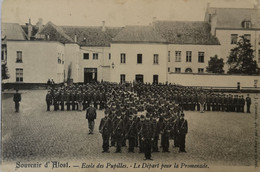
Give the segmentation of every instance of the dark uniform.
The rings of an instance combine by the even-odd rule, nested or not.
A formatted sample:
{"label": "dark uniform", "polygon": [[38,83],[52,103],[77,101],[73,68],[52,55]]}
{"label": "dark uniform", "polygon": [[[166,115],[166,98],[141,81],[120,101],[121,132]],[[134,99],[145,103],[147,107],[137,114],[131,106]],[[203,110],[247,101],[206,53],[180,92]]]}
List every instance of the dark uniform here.
{"label": "dark uniform", "polygon": [[50,111],[50,107],[52,102],[52,97],[50,93],[50,92],[49,90],[46,96],[47,112],[48,111]]}
{"label": "dark uniform", "polygon": [[19,103],[21,100],[21,94],[17,92],[19,91],[17,89],[16,92],[13,97],[13,101],[15,102],[15,112],[19,112]]}
{"label": "dark uniform", "polygon": [[141,134],[143,142],[144,142],[144,153],[145,157],[144,160],[149,159],[151,160],[151,152],[153,137],[154,137],[153,134],[153,125],[149,117],[149,115],[147,115],[147,119],[143,122],[142,128],[143,126]]}
{"label": "dark uniform", "polygon": [[161,138],[162,140],[162,144],[163,152],[170,152],[169,149],[169,143],[170,133],[172,128],[169,116],[165,118],[163,123],[161,132],[162,136]]}
{"label": "dark uniform", "polygon": [[251,98],[249,97],[249,93],[246,98],[247,112],[247,113],[251,113],[250,110],[251,102]]}
{"label": "dark uniform", "polygon": [[186,120],[182,117],[184,117],[184,114],[181,114],[181,117],[179,121],[178,120],[178,124],[177,126],[178,130],[179,146],[179,152],[186,152],[185,147],[185,143],[186,135],[188,131],[188,124],[187,120]]}
{"label": "dark uniform", "polygon": [[128,152],[134,152],[135,142],[136,137],[137,133],[137,129],[135,121],[131,118],[133,118],[131,115],[130,120],[128,120],[126,128],[127,128],[126,130],[126,134],[125,136],[128,140],[129,141],[129,145]]}
{"label": "dark uniform", "polygon": [[103,152],[109,152],[109,140],[110,134],[112,130],[112,123],[109,117],[108,118],[108,114],[107,113],[103,119],[102,117],[99,127],[99,131],[102,135],[103,142],[102,149],[103,147]]}
{"label": "dark uniform", "polygon": [[113,124],[113,133],[115,137],[116,147],[116,153],[121,153],[122,142],[123,138],[123,120],[122,120],[120,115],[118,112],[117,117],[114,121]]}

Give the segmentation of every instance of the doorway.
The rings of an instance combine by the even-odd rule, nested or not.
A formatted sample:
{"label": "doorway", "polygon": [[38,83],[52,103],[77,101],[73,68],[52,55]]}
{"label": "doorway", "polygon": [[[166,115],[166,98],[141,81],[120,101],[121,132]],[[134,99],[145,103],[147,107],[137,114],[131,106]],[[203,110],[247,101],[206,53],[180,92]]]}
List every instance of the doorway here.
{"label": "doorway", "polygon": [[84,83],[89,83],[98,81],[97,80],[97,68],[84,68]]}
{"label": "doorway", "polygon": [[136,82],[140,82],[143,83],[143,75],[138,74],[138,76],[137,74],[135,78]]}
{"label": "doorway", "polygon": [[153,84],[158,84],[158,75],[153,75]]}

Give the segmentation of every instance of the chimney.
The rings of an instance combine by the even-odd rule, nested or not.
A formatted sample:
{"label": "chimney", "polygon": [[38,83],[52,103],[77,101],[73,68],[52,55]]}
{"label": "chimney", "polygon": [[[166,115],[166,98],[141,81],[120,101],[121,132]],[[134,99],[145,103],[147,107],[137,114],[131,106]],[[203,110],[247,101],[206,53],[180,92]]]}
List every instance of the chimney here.
{"label": "chimney", "polygon": [[75,33],[74,38],[74,42],[77,43],[77,35]]}
{"label": "chimney", "polygon": [[28,28],[28,40],[30,40],[32,36],[32,28],[31,19],[29,19]]}
{"label": "chimney", "polygon": [[106,30],[105,25],[105,21],[102,21],[102,31],[105,32]]}
{"label": "chimney", "polygon": [[37,27],[39,32],[43,27],[43,19],[41,18],[39,18],[38,22],[36,24],[36,29]]}
{"label": "chimney", "polygon": [[152,22],[153,23],[155,23],[157,19],[157,17],[153,17]]}

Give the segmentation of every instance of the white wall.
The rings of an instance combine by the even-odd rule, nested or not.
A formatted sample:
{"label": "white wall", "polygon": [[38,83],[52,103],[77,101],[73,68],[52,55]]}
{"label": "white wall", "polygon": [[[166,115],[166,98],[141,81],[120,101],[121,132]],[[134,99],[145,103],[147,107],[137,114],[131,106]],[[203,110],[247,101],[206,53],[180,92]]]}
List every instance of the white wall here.
{"label": "white wall", "polygon": [[75,44],[76,43],[72,43],[70,44],[65,44],[65,63],[64,68],[65,66],[66,81],[67,79],[68,71],[68,67],[71,62],[72,64],[72,72],[71,77],[73,80],[73,82],[80,82],[78,81],[79,75],[79,60],[80,56],[79,47],[80,49],[79,45]]}
{"label": "white wall", "polygon": [[[60,43],[56,42],[36,41],[7,41],[7,64],[10,76],[7,82],[12,83],[16,82],[16,68],[23,68],[23,83],[46,83],[48,79],[53,79],[56,83],[63,82],[63,78],[64,64],[58,64],[58,53],[64,54],[64,45]],[[22,51],[22,63],[16,63],[17,51]]]}
{"label": "white wall", "polygon": [[[191,68],[193,73],[198,73],[198,68],[202,68],[204,69],[204,73],[206,72],[206,68],[208,65],[208,63],[209,59],[217,54],[219,58],[220,45],[180,45],[170,44],[169,46],[168,44],[168,49],[170,52],[170,62],[168,62],[168,67],[170,67],[170,71],[173,72],[175,72],[175,68],[181,68],[181,72],[184,73],[186,68]],[[186,51],[192,51],[192,61],[190,62],[186,62]],[[181,51],[181,62],[176,62],[175,59],[175,51]],[[204,63],[199,63],[198,60],[198,52],[204,52]]]}
{"label": "white wall", "polygon": [[182,85],[187,86],[197,86],[216,87],[235,87],[237,86],[237,82],[240,82],[240,86],[243,87],[253,87],[254,85],[254,80],[258,80],[258,88],[260,85],[260,77],[258,76],[252,76],[232,75],[222,75],[202,74],[176,74],[172,73],[168,75],[169,83],[173,83]]}
{"label": "white wall", "polygon": [[[260,49],[260,44],[259,46],[260,39],[259,41],[260,30],[256,31],[258,30],[218,30],[217,28],[216,33],[216,35],[219,40],[221,44],[221,50],[220,48],[221,53],[220,55],[224,60],[224,62],[226,62],[230,53],[230,50],[236,46],[236,44],[231,44],[231,34],[238,34],[238,37],[243,35],[246,34],[250,34],[251,36],[251,43],[253,47],[252,47],[255,51],[255,59],[258,63],[259,66],[260,64],[260,62],[258,58],[259,56],[258,50]],[[228,67],[226,64],[224,68],[226,72],[228,68]]]}
{"label": "white wall", "polygon": [[[82,47],[80,48],[79,61],[79,77],[78,81],[80,82],[84,82],[84,68],[97,68],[97,80],[99,81],[103,80],[104,81],[109,81],[109,70],[108,66],[110,65],[109,60],[110,47]],[[85,53],[89,53],[89,58],[88,60],[84,60],[83,58],[83,54]],[[97,60],[93,60],[93,53],[98,53],[98,58]]]}
{"label": "white wall", "polygon": [[[126,74],[126,81],[131,82],[135,81],[135,75],[140,74],[144,75],[144,82],[153,82],[153,75],[159,75],[159,82],[166,82],[167,78],[167,45],[163,44],[119,44],[111,43],[111,64],[114,63],[114,68],[111,68],[111,72],[110,79],[111,82],[120,82],[120,74]],[[121,65],[120,60],[120,54],[125,52],[126,56],[126,63]],[[159,54],[159,64],[153,64],[153,54]],[[137,54],[142,54],[142,64],[137,64]]]}

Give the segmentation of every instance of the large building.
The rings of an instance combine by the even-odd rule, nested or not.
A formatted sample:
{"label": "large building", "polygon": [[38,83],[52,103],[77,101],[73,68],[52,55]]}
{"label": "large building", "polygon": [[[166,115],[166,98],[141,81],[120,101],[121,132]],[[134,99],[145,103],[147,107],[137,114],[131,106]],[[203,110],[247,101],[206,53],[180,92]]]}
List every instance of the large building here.
{"label": "large building", "polygon": [[[2,63],[7,63],[10,77],[6,82],[11,83],[46,83],[48,79],[53,79],[56,83],[60,83],[70,79],[77,83],[85,83],[93,81],[127,82],[138,81],[156,83],[160,82],[163,83],[168,82],[172,73],[186,73],[201,74],[206,73],[206,69],[210,57],[217,55],[226,62],[230,49],[234,47],[240,36],[243,35],[249,39],[255,51],[256,60],[260,65],[260,26],[259,9],[239,9],[217,8],[207,7],[204,21],[166,21],[154,20],[150,25],[142,26],[107,27],[103,21],[102,26],[58,26],[49,22],[43,26],[41,18],[36,25],[32,25],[30,21],[25,25],[21,25],[13,23],[2,23]],[[227,71],[227,65],[225,65],[225,71]]]}

